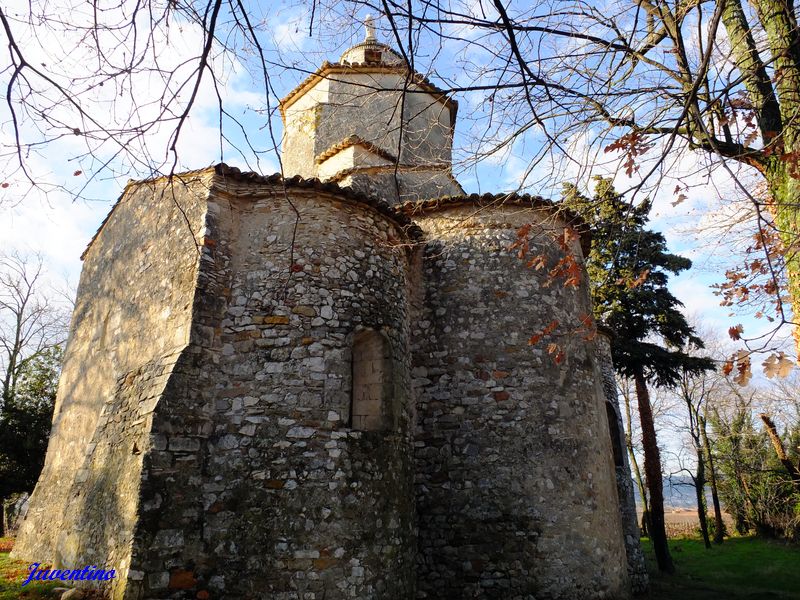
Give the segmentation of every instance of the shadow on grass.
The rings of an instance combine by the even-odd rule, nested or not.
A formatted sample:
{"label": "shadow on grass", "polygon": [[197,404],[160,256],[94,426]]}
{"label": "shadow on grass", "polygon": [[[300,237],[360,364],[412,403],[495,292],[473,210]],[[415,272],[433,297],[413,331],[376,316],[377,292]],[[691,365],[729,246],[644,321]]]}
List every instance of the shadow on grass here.
{"label": "shadow on grass", "polygon": [[728,538],[721,546],[715,546],[709,550],[704,547],[701,540],[688,538],[670,540],[670,548],[677,570],[674,576],[661,575],[657,571],[651,544],[646,538],[642,540],[651,577],[650,600],[800,600],[800,548],[776,541],[764,540],[751,537]]}

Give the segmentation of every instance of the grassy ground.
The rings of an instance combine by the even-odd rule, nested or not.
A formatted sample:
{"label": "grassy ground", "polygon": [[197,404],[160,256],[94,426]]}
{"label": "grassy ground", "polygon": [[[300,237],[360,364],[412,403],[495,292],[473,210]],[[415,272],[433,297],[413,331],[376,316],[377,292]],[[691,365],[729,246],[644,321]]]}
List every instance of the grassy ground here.
{"label": "grassy ground", "polygon": [[[650,540],[642,540],[650,568],[652,589],[649,600],[800,600],[800,548],[753,538],[727,538],[723,545],[706,550],[699,539],[671,539],[670,548],[678,572],[673,576],[657,575]],[[28,572],[27,563],[10,559],[11,540],[0,537],[0,600],[52,600],[57,597],[52,591],[59,583],[33,582],[21,588]]]}
{"label": "grassy ground", "polygon": [[654,558],[649,540],[642,540],[650,568],[652,585],[651,600],[800,600],[800,548],[781,543],[747,537],[726,539],[722,545],[706,550],[700,539],[670,539],[670,548],[677,571],[674,576],[663,576],[656,573]]}
{"label": "grassy ground", "polygon": [[18,599],[33,600],[53,600],[59,596],[51,591],[62,582],[51,582],[47,583],[37,582],[32,582],[23,587],[21,584],[26,580],[28,572],[28,564],[22,561],[12,560],[9,555],[13,542],[8,538],[0,538],[0,600],[14,600]]}

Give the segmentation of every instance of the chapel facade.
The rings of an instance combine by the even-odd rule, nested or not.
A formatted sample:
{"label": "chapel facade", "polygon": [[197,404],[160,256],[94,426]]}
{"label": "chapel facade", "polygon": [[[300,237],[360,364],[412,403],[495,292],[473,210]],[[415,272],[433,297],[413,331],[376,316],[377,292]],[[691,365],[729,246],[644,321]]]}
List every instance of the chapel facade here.
{"label": "chapel facade", "polygon": [[[561,335],[558,360],[530,338],[559,323],[572,328],[592,313],[585,275],[565,286],[546,274],[560,264],[581,267],[589,236],[571,215],[546,199],[516,194],[466,195],[451,171],[451,153],[457,103],[408,66],[400,54],[376,40],[370,26],[365,41],[347,50],[337,63],[325,63],[282,101],[284,175],[264,176],[221,165],[166,178],[129,183],[87,249],[61,378],[47,460],[14,551],[15,556],[65,568],[115,568],[118,576],[107,588],[114,598],[268,598],[277,600],[396,599],[467,599],[539,600],[624,599],[647,586],[607,342],[590,327],[583,335]],[[517,254],[521,239],[549,268],[533,270]]]}

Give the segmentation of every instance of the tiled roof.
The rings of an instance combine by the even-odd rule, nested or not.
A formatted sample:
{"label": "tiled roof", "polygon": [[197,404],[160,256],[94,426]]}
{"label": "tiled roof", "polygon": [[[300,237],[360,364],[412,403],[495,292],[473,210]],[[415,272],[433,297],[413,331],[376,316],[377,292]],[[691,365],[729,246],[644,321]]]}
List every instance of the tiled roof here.
{"label": "tiled roof", "polygon": [[324,151],[315,158],[315,163],[320,164],[329,158],[348,148],[356,145],[360,146],[377,155],[393,163],[397,162],[396,157],[368,141],[356,135],[351,135],[340,142],[333,145]]}
{"label": "tiled roof", "polygon": [[239,181],[277,185],[283,185],[289,188],[299,188],[312,189],[337,195],[360,204],[365,204],[391,219],[406,230],[410,235],[414,236],[418,234],[419,230],[410,217],[403,213],[392,208],[389,204],[346,187],[342,187],[334,183],[321,181],[315,178],[308,179],[297,175],[287,178],[279,173],[266,176],[251,172],[244,172],[235,167],[221,163],[213,167],[218,175],[235,179]]}
{"label": "tiled roof", "polygon": [[[589,251],[590,237],[588,227],[577,215],[554,202],[541,197],[524,194],[475,194],[456,196],[447,196],[424,200],[406,202],[394,207],[385,202],[336,184],[315,179],[306,179],[298,175],[286,178],[279,173],[264,175],[253,172],[244,172],[237,168],[221,163],[214,166],[172,175],[172,178],[181,180],[200,175],[214,175],[223,179],[256,184],[279,185],[295,189],[310,189],[331,194],[350,201],[368,206],[395,222],[412,238],[418,239],[423,234],[413,220],[415,215],[443,209],[462,204],[483,207],[510,205],[548,209],[559,216],[580,234],[582,247],[585,254]],[[169,175],[150,179],[129,182],[124,191],[103,221],[81,256],[82,260],[130,188],[137,185],[170,179]]]}
{"label": "tiled roof", "polygon": [[405,60],[400,54],[389,46],[374,39],[370,40],[366,40],[347,49],[340,58],[341,62],[349,63],[353,62],[346,59],[348,55],[361,49],[378,51],[382,54],[387,53],[391,55],[394,61],[390,61],[394,64],[399,61],[401,62]]}

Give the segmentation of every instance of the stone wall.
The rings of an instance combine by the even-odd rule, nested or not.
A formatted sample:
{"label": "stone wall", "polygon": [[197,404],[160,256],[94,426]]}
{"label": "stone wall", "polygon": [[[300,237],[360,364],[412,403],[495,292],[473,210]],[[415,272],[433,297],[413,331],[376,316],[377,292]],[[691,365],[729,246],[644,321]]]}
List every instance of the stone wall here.
{"label": "stone wall", "polygon": [[[427,207],[415,217],[428,236],[424,257],[408,219],[376,201],[321,183],[256,176],[222,166],[177,178],[129,185],[86,253],[46,464],[15,550],[16,557],[73,568],[92,564],[117,570],[113,597],[134,600],[163,598],[380,599],[440,598],[565,599],[626,598],[628,578],[604,398],[595,344],[567,334],[590,310],[585,279],[575,288],[529,269],[508,250],[520,226],[533,222],[532,252],[544,254],[549,266],[562,258],[563,227],[548,208],[444,201]],[[527,340],[554,320],[562,324],[554,333],[565,354],[557,365],[544,342],[530,346]],[[354,392],[365,404],[353,410]]]}
{"label": "stone wall", "polygon": [[317,156],[350,135],[355,134],[400,159],[401,164],[449,164],[451,160],[452,135],[450,108],[431,94],[424,91],[416,84],[406,81],[406,73],[396,71],[382,72],[380,68],[356,68],[332,75],[328,85],[328,95],[322,105],[319,123],[315,139],[315,152]]}
{"label": "stone wall", "polygon": [[116,570],[120,577],[113,582],[115,596],[122,596],[137,515],[142,457],[148,452],[150,420],[178,356],[188,343],[199,256],[194,237],[202,227],[209,174],[196,173],[176,179],[173,186],[165,180],[129,186],[112,211],[85,256],[60,382],[46,461],[14,550],[14,557],[67,568],[81,568],[89,564]]}
{"label": "stone wall", "polygon": [[630,583],[633,594],[643,594],[648,590],[649,582],[645,560],[640,543],[640,533],[636,508],[634,486],[627,451],[624,442],[624,428],[619,403],[619,399],[609,341],[607,334],[600,334],[597,341],[597,354],[602,376],[603,387],[609,412],[609,427],[614,429],[610,434],[620,436],[621,447],[615,463],[617,490],[620,507]]}
{"label": "stone wall", "polygon": [[[464,193],[450,173],[455,103],[419,84],[408,81],[406,72],[397,66],[381,65],[342,66],[332,65],[322,70],[323,76],[312,75],[308,88],[284,106],[283,168],[286,174],[328,179],[390,203]],[[317,166],[316,159],[354,135],[372,146],[371,150],[352,148],[339,151]]]}
{"label": "stone wall", "polygon": [[[328,193],[219,176],[210,198],[190,349],[185,354],[153,419],[153,451],[145,458],[141,525],[136,538],[133,562],[141,598],[191,597],[206,589],[212,598],[366,598],[407,599],[414,596],[413,403],[410,387],[408,253],[405,235],[395,222],[373,208]],[[359,431],[349,423],[352,379],[351,354],[355,336],[366,329],[378,332],[387,341],[392,379],[385,398],[394,417],[379,431]]]}
{"label": "stone wall", "polygon": [[[418,399],[418,423],[416,439],[418,542],[418,598],[442,599],[485,598],[532,600],[618,598],[628,597],[628,581],[611,446],[594,344],[568,332],[579,326],[580,315],[591,313],[585,276],[578,287],[569,287],[544,275],[564,255],[555,240],[563,238],[563,229],[549,211],[513,205],[444,204],[413,215],[429,239],[425,252],[423,312],[413,328],[413,380]],[[547,256],[548,267],[540,271],[529,269],[508,248],[517,238],[517,228],[533,222],[531,256],[541,253]],[[554,320],[560,321],[556,336],[532,346],[527,341]],[[564,349],[563,361],[558,365],[545,347],[556,340]],[[580,248],[573,242],[572,251],[580,257]]]}
{"label": "stone wall", "polygon": [[[328,97],[330,81],[326,79],[322,79],[284,110],[282,114],[284,126],[281,161],[284,173],[288,175],[299,175],[306,178],[311,178],[317,175],[316,156],[327,148],[317,151],[317,132],[320,122],[322,107]],[[342,139],[354,133],[350,131],[344,135]]]}

